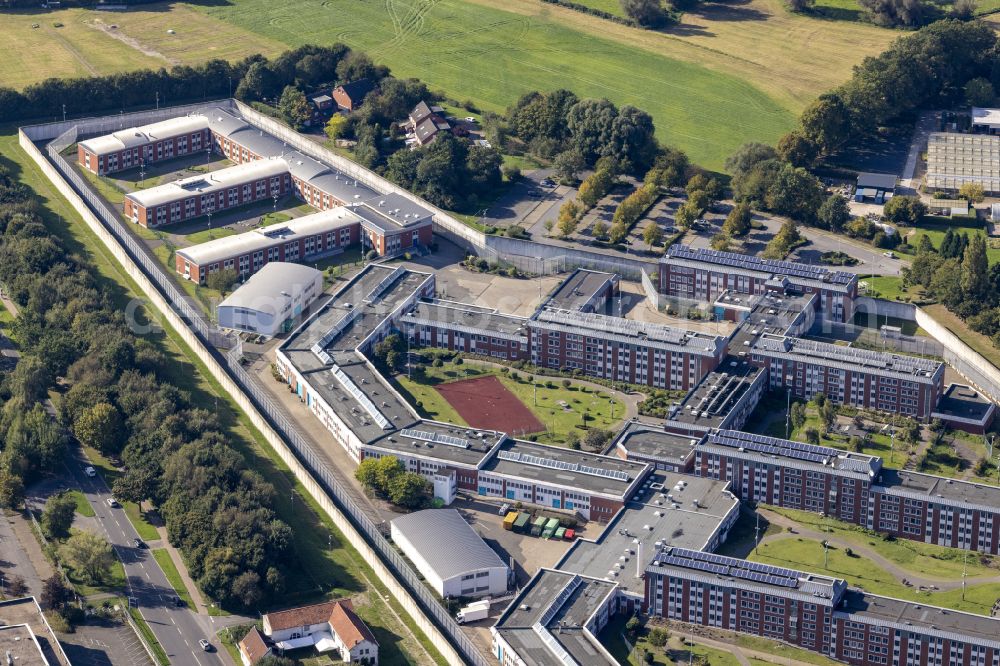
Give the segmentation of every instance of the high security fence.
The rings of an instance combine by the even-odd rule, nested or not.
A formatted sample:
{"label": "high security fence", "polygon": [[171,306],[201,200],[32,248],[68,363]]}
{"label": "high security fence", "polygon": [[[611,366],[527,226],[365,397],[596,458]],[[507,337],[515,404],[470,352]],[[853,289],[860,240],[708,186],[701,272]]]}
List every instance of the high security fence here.
{"label": "high security fence", "polygon": [[[78,130],[74,125],[44,145],[49,161],[86,207],[80,214],[88,213],[112,236],[126,256],[159,293],[157,301],[168,305],[176,316],[172,321],[180,320],[197,339],[205,343],[199,354],[204,361],[221,356],[215,349],[221,347],[231,350],[224,356],[224,367],[243,395],[281,438],[298,462],[308,470],[313,478],[301,479],[310,489],[318,483],[332,506],[349,524],[393,577],[391,581],[380,575],[406,609],[414,602],[423,618],[416,624],[448,642],[448,647],[438,644],[444,654],[460,655],[462,663],[478,666],[489,666],[489,662],[407,563],[393,548],[375,523],[351,497],[350,490],[334,475],[325,459],[317,453],[279,406],[273,403],[266,391],[241,365],[243,346],[237,337],[225,334],[208,321],[177,287],[172,278],[141,241],[134,237],[116,212],[97,196],[61,153],[77,140]],[[36,160],[45,159],[31,145],[30,153]],[[410,599],[400,598],[401,586]],[[29,133],[22,131],[22,146]],[[362,544],[349,538],[357,548]]]}
{"label": "high security fence", "polygon": [[104,201],[88,186],[62,155],[62,151],[77,141],[77,127],[73,126],[47,144],[46,148],[50,161],[96,214],[103,224],[127,250],[130,256],[156,284],[171,305],[200,336],[212,346],[226,348],[233,344],[234,337],[224,333],[205,319],[199,309],[188,300],[145,245],[137,240],[123,224],[119,215],[108,208]]}
{"label": "high security fence", "polygon": [[424,610],[438,626],[447,632],[468,663],[477,666],[488,666],[489,662],[483,657],[478,648],[465,634],[447,611],[421,581],[411,567],[391,545],[382,533],[379,527],[350,496],[350,492],[330,469],[327,459],[318,454],[292,421],[286,417],[284,409],[273,402],[267,391],[241,364],[241,352],[239,346],[226,354],[227,367],[259,409],[282,435],[298,456],[320,482],[339,507],[420,603]]}

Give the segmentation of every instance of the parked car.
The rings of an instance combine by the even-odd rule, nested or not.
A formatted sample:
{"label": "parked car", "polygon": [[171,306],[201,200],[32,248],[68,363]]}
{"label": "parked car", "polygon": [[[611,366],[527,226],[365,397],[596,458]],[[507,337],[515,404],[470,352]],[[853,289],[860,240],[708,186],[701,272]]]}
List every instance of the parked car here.
{"label": "parked car", "polygon": [[890,258],[895,258],[895,255],[893,251],[888,251],[883,253],[883,256]]}
{"label": "parked car", "polygon": [[112,497],[108,497],[106,501],[107,505],[112,508],[116,508],[119,507],[119,503]]}
{"label": "parked car", "polygon": [[498,516],[505,516],[509,513],[510,509],[509,503],[503,503],[498,512]]}
{"label": "parked car", "polygon": [[92,478],[96,476],[96,471],[94,467],[92,466],[88,466],[86,467],[85,467],[84,471],[87,476]]}

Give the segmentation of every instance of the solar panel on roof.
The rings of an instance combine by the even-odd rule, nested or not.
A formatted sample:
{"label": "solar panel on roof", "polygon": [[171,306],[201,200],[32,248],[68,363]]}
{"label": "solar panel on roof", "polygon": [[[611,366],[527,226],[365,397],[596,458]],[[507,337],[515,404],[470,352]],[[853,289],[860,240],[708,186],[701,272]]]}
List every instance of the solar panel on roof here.
{"label": "solar panel on roof", "polygon": [[729,575],[729,567],[725,565],[674,556],[674,555],[661,556],[661,561],[667,564],[681,567],[689,569],[704,571],[721,575]]}
{"label": "solar panel on roof", "polygon": [[730,252],[724,252],[702,248],[694,250],[682,244],[676,244],[669,249],[667,256],[720,265],[821,281],[842,285],[849,284],[854,277],[852,274],[841,271],[834,272],[820,267],[786,261],[764,259],[754,256]]}
{"label": "solar panel on roof", "polygon": [[627,472],[622,470],[598,468],[571,462],[545,458],[529,454],[503,450],[496,453],[499,459],[523,463],[536,466],[565,471],[571,471],[594,476],[613,479],[619,481],[628,482],[630,478]]}

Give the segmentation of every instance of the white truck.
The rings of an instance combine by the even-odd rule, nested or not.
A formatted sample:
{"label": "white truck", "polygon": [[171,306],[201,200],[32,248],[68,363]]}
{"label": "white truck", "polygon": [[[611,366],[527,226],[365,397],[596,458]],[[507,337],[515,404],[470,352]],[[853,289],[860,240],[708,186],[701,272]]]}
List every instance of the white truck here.
{"label": "white truck", "polygon": [[460,624],[477,621],[488,617],[491,603],[487,598],[470,604],[459,610],[456,616],[456,621]]}

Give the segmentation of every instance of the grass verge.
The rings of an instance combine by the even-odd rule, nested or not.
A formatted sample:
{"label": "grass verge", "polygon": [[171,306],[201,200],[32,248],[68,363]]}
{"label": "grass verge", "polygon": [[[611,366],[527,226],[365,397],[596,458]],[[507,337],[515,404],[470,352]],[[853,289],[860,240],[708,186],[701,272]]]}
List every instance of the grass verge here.
{"label": "grass verge", "polygon": [[197,612],[197,609],[192,596],[184,583],[179,571],[175,565],[166,548],[158,548],[151,550],[153,557],[164,573],[168,581],[173,588],[178,597],[184,601],[187,607]]}
{"label": "grass verge", "polygon": [[[170,661],[165,651],[158,641],[146,622],[142,617],[138,610],[133,608],[128,608],[129,615],[137,627],[142,639],[151,650],[157,662],[161,666],[170,666]],[[127,602],[123,605],[127,606]]]}

